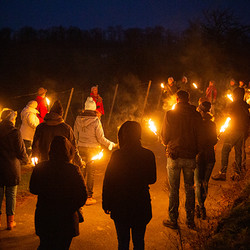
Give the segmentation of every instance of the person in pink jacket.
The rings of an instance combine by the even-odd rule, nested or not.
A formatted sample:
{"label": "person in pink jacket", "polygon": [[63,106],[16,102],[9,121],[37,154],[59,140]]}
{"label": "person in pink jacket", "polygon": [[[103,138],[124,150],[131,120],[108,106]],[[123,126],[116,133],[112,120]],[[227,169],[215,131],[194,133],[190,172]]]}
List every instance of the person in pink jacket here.
{"label": "person in pink jacket", "polygon": [[48,113],[48,109],[47,109],[45,97],[47,92],[47,89],[45,89],[42,87],[38,89],[38,97],[37,95],[36,100],[38,104],[37,109],[40,112],[37,115],[38,119],[39,117],[39,122],[42,123],[46,114]]}
{"label": "person in pink jacket", "polygon": [[206,90],[206,97],[211,104],[212,105],[211,107],[211,111],[214,115],[214,112],[215,114],[214,107],[216,101],[217,95],[217,90],[215,86],[215,81],[211,80],[209,83],[209,85],[207,89]]}
{"label": "person in pink jacket", "polygon": [[91,87],[91,92],[90,96],[92,97],[96,104],[96,112],[99,119],[103,114],[104,116],[104,108],[103,103],[102,99],[103,100],[98,93],[98,85]]}

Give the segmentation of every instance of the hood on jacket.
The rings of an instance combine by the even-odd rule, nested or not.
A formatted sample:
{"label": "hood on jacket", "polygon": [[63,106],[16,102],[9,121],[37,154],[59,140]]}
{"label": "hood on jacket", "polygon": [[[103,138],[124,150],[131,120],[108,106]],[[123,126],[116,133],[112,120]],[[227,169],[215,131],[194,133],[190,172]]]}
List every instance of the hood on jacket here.
{"label": "hood on jacket", "polygon": [[213,116],[209,113],[204,113],[202,116],[203,120],[208,121],[212,120]]}
{"label": "hood on jacket", "polygon": [[80,126],[81,127],[87,127],[93,123],[100,118],[97,117],[96,111],[86,110],[85,110],[83,114],[79,116],[77,116],[76,120],[76,124]]}
{"label": "hood on jacket", "polygon": [[21,114],[21,118],[23,121],[23,118],[27,116],[29,113],[38,114],[39,112],[37,109],[30,106],[26,106],[22,111]]}
{"label": "hood on jacket", "polygon": [[196,108],[195,106],[188,103],[183,102],[179,102],[179,104],[178,102],[175,108],[175,110],[172,110],[168,111],[171,112],[175,112],[176,109],[178,111],[179,111],[184,114],[192,112],[196,112]]}
{"label": "hood on jacket", "polygon": [[62,116],[57,113],[51,112],[50,112],[46,114],[44,118],[44,122],[49,125],[57,125],[64,122],[63,118],[62,117]]}
{"label": "hood on jacket", "polygon": [[27,105],[26,106],[26,107],[30,107],[31,108],[36,109],[38,105],[37,101],[33,100],[32,100],[30,101],[29,101]]}
{"label": "hood on jacket", "polygon": [[[53,161],[62,161],[69,162],[73,159],[74,153],[74,149],[71,143],[66,137],[62,136],[55,136],[52,141],[50,147],[49,155],[49,159]],[[58,165],[60,165],[59,163]]]}
{"label": "hood on jacket", "polygon": [[2,120],[4,121],[0,122],[0,138],[1,138],[7,135],[16,129],[11,121],[6,120]]}
{"label": "hood on jacket", "polygon": [[126,145],[140,145],[141,135],[141,127],[139,123],[135,121],[125,121],[127,122],[123,123],[118,132],[119,147],[121,148],[125,146]]}

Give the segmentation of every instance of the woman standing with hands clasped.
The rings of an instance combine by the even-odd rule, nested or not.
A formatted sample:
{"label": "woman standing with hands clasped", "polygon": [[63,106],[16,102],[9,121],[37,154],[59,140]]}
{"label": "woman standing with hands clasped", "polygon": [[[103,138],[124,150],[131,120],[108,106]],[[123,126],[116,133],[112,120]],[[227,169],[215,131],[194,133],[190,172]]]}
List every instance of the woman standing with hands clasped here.
{"label": "woman standing with hands clasped", "polygon": [[132,240],[134,245],[134,249],[144,249],[144,237],[146,229],[146,226],[152,218],[151,202],[149,190],[149,185],[156,182],[156,168],[155,157],[153,152],[141,146],[141,128],[140,124],[134,121],[126,121],[121,127],[118,133],[119,149],[113,152],[105,173],[102,198],[103,198],[103,208],[106,214],[111,214],[111,217],[114,221],[117,233],[118,243],[118,249],[120,250],[129,249],[130,235],[130,229],[132,232]]}

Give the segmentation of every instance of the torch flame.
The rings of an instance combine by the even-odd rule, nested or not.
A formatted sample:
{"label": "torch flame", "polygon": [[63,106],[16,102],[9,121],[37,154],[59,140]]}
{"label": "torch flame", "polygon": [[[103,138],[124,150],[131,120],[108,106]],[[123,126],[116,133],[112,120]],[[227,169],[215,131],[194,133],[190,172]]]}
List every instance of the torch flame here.
{"label": "torch flame", "polygon": [[227,98],[231,100],[233,103],[233,99],[232,94],[227,94]]}
{"label": "torch flame", "polygon": [[157,134],[157,129],[154,123],[150,118],[149,121],[149,128],[156,136]]}
{"label": "torch flame", "polygon": [[220,133],[225,132],[226,129],[229,125],[229,123],[231,119],[232,118],[228,117],[227,118],[223,126],[222,127],[221,126]]}
{"label": "torch flame", "polygon": [[91,158],[92,161],[96,160],[100,160],[103,156],[103,150],[98,154],[96,155]]}
{"label": "torch flame", "polygon": [[164,87],[164,83],[161,83],[161,88],[164,89],[165,85]]}
{"label": "torch flame", "polygon": [[171,109],[174,110],[176,106],[177,103],[175,103],[172,107]]}
{"label": "torch flame", "polygon": [[46,98],[46,102],[48,106],[50,105],[50,101],[46,96],[45,100]]}
{"label": "torch flame", "polygon": [[36,157],[32,157],[31,159],[33,167],[34,166],[38,163],[38,158]]}
{"label": "torch flame", "polygon": [[198,86],[194,83],[193,84],[194,88],[196,88],[197,90]]}

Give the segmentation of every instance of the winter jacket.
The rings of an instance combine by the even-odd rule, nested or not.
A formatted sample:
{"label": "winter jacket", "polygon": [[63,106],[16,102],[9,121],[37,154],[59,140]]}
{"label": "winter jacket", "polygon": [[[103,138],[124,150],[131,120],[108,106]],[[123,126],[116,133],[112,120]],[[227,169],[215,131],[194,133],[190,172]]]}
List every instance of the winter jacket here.
{"label": "winter jacket", "polygon": [[48,113],[47,106],[46,108],[45,98],[41,97],[42,96],[38,96],[37,95],[36,100],[38,104],[37,109],[40,112],[37,115],[37,116],[39,119],[39,120],[41,124],[44,120],[45,115]]}
{"label": "winter jacket", "polygon": [[102,206],[104,210],[111,211],[111,218],[115,220],[122,221],[132,224],[146,224],[151,220],[152,216],[151,202],[148,184],[152,184],[156,182],[156,168],[155,157],[152,151],[145,148],[138,144],[135,145],[127,145],[112,153],[111,157],[106,170],[103,185],[103,192],[102,196],[103,202]]}
{"label": "winter jacket", "polygon": [[237,100],[229,104],[229,105],[226,110],[231,119],[228,129],[227,128],[226,133],[230,135],[230,133],[235,132],[242,132],[245,134],[247,134],[249,126],[249,112],[248,110],[249,106],[245,101],[241,100]]}
{"label": "winter jacket", "polygon": [[90,95],[96,103],[96,110],[99,111],[103,116],[104,114],[104,108],[102,98],[101,99],[100,95],[95,96],[92,92]]}
{"label": "winter jacket", "polygon": [[217,136],[216,127],[215,123],[211,120],[212,118],[212,116],[208,113],[204,113],[203,117],[202,126],[203,146],[197,157],[197,161],[198,165],[205,165],[208,163],[214,163],[215,161],[215,155],[214,146],[216,145],[217,141]]}
{"label": "winter jacket", "polygon": [[97,116],[95,111],[85,110],[82,116],[77,116],[74,126],[74,132],[77,144],[77,146],[93,148],[100,146],[100,144],[106,146],[104,147],[109,147],[109,146],[112,142],[105,138],[104,133],[100,119]]}
{"label": "winter jacket", "polygon": [[22,122],[20,130],[22,135],[22,138],[25,140],[32,141],[34,136],[35,130],[37,126],[39,123],[39,119],[37,116],[38,112],[39,114],[38,110],[28,106],[27,108],[27,106],[22,110],[21,114],[21,118]]}
{"label": "winter jacket", "polygon": [[78,166],[69,163],[69,162],[57,160],[51,160],[42,162],[35,166],[30,181],[30,192],[38,196],[35,214],[35,227],[37,235],[46,237],[51,236],[73,237],[79,235],[79,219],[77,210],[84,205],[87,198],[86,189],[83,178]]}
{"label": "winter jacket", "polygon": [[4,120],[0,124],[0,186],[14,186],[19,184],[21,177],[21,166],[20,161],[23,161],[24,163],[28,163],[28,158],[20,131],[16,128],[14,126],[12,122]]}
{"label": "winter jacket", "polygon": [[163,122],[163,125],[161,133],[163,144],[167,146],[167,156],[173,159],[182,158],[193,159],[199,151],[202,146],[202,140],[201,125],[202,119],[200,114],[196,110],[195,106],[191,105],[188,103],[181,102],[176,105],[175,110],[170,110],[167,112]]}
{"label": "winter jacket", "polygon": [[50,145],[52,141],[55,136],[64,136],[71,142],[75,149],[75,154],[74,161],[78,166],[82,166],[81,158],[77,149],[74,134],[72,129],[69,125],[64,122],[63,118],[59,114],[52,112],[48,113],[47,113],[44,119],[44,122],[38,125],[36,129],[33,141],[32,148],[32,154],[33,156],[37,156],[40,162],[41,161],[48,160],[48,156]]}

